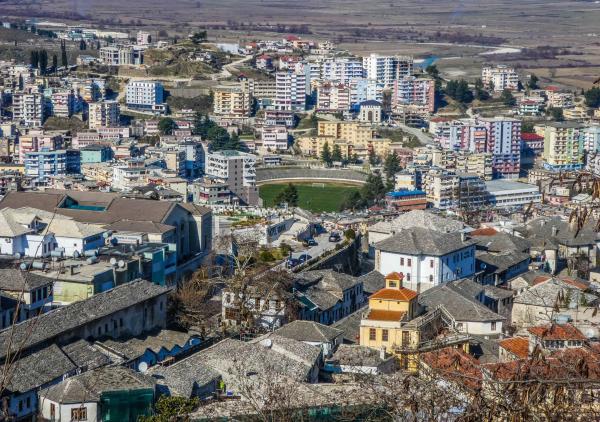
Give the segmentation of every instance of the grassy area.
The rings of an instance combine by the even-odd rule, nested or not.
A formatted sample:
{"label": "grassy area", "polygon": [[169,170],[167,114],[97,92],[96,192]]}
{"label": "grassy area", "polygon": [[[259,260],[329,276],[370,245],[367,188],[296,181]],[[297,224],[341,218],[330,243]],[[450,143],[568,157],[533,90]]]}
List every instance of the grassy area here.
{"label": "grassy area", "polygon": [[[299,207],[315,212],[332,211],[338,211],[341,204],[351,192],[358,190],[358,187],[354,186],[328,183],[324,184],[316,183],[293,183],[297,187],[299,198]],[[287,182],[280,184],[270,184],[261,186],[259,191],[260,197],[264,200],[265,206],[274,206],[274,198],[287,186]]]}

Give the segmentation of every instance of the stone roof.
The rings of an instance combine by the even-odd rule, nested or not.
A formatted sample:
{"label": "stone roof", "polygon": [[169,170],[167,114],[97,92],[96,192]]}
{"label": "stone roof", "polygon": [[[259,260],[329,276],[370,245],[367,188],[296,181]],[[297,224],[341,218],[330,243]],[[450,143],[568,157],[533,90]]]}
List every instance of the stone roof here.
{"label": "stone roof", "polygon": [[[7,369],[12,372],[9,378],[6,386],[7,390],[16,393],[24,393],[42,386],[59,378],[68,373],[78,368],[61,349],[56,345],[51,345],[47,347],[17,360]],[[3,373],[6,366],[2,366]]]}
{"label": "stone roof", "polygon": [[594,225],[590,222],[586,223],[582,229],[578,232],[570,226],[569,222],[559,217],[541,217],[531,221],[526,225],[516,229],[522,236],[530,241],[532,245],[539,247],[547,244],[550,246],[554,244],[560,244],[568,246],[581,246],[594,245],[598,239],[598,235],[594,229]]}
{"label": "stone roof", "polygon": [[385,287],[385,276],[377,271],[374,270],[357,278],[363,283],[363,290],[365,294],[370,295]]}
{"label": "stone roof", "polygon": [[548,307],[554,307],[559,296],[562,295],[565,300],[570,296],[570,303],[565,305],[574,308],[584,301],[591,305],[595,303],[599,300],[596,296],[584,292],[578,288],[570,284],[556,278],[550,278],[532,286],[515,297],[514,303],[529,305]]}
{"label": "stone roof", "polygon": [[171,350],[176,346],[183,347],[192,337],[190,334],[182,332],[164,329],[159,331],[128,339],[108,339],[96,343],[118,353],[122,357],[128,360],[136,359],[144,354],[148,350],[158,353],[163,348]]}
{"label": "stone roof", "polygon": [[101,368],[68,378],[40,393],[43,398],[62,404],[72,404],[88,402],[99,402],[102,393],[109,392],[149,389],[154,389],[155,383],[155,379],[147,375],[136,372],[128,368],[120,366],[110,366]]}
{"label": "stone roof", "polygon": [[501,321],[506,318],[492,311],[479,302],[465,294],[464,290],[459,289],[450,282],[435,287],[422,292],[418,297],[419,304],[425,307],[429,310],[433,309],[439,305],[443,305],[450,315],[457,321],[478,322]]}
{"label": "stone roof", "polygon": [[379,242],[374,245],[374,249],[386,252],[414,255],[442,256],[467,247],[475,243],[471,240],[467,239],[463,241],[461,233],[443,233],[435,230],[417,227],[404,229],[391,237]]}
{"label": "stone roof", "polygon": [[360,326],[362,318],[362,314],[366,307],[364,307],[356,311],[344,318],[332,324],[332,328],[340,329],[343,333],[343,338],[344,342],[349,343],[357,343],[358,341],[360,330]]}
{"label": "stone roof", "polygon": [[382,360],[379,350],[364,346],[356,345],[347,345],[341,344],[330,360],[339,362],[339,365],[370,367],[378,367],[389,360],[395,358],[392,356],[388,356]]}
{"label": "stone roof", "polygon": [[154,233],[158,233],[162,234],[176,229],[173,226],[160,223],[156,223],[151,221],[141,221],[121,220],[115,222],[108,226],[107,225],[107,230],[114,230],[118,232],[131,232]]}
{"label": "stone roof", "polygon": [[0,330],[0,359],[4,358],[8,352],[9,345],[14,352],[16,349],[16,344],[20,345],[21,350],[25,350],[31,347],[51,340],[66,332],[101,318],[155,297],[168,293],[171,289],[143,280],[136,280],[95,295],[89,298],[48,312],[15,325],[10,329]]}
{"label": "stone roof", "polygon": [[156,366],[150,369],[148,374],[155,378],[158,385],[158,389],[167,394],[173,396],[179,396],[188,398],[192,397],[195,388],[200,388],[213,381],[221,378],[221,374],[204,364],[202,355],[197,353],[168,366]]}
{"label": "stone roof", "polygon": [[77,367],[89,370],[104,366],[110,364],[110,359],[104,354],[86,340],[81,339],[61,347],[63,351]]}
{"label": "stone roof", "polygon": [[493,253],[489,253],[478,251],[476,254],[476,259],[486,264],[485,273],[501,273],[522,262],[527,260],[531,257],[528,253],[511,250],[507,250],[501,254]]}
{"label": "stone roof", "polygon": [[378,232],[392,234],[399,232],[400,230],[415,227],[426,228],[446,233],[451,232],[457,232],[462,230],[466,227],[463,223],[452,219],[443,217],[429,211],[421,210],[413,210],[397,217],[393,220],[379,222],[369,227],[369,231],[373,231]]}
{"label": "stone roof", "polygon": [[348,274],[334,271],[335,270],[320,270],[306,271],[298,274],[300,284],[301,283],[306,282],[310,284],[317,282],[322,288],[335,288],[343,291],[352,288],[361,282],[359,278]]}
{"label": "stone roof", "polygon": [[275,333],[280,336],[300,341],[307,342],[324,343],[331,342],[335,339],[343,334],[341,330],[334,328],[312,321],[297,320],[291,322],[276,330]]}
{"label": "stone roof", "polygon": [[40,287],[53,284],[53,280],[49,278],[30,272],[24,271],[17,269],[0,269],[0,291],[25,292],[30,291]]}
{"label": "stone roof", "polygon": [[477,244],[478,248],[481,248],[489,252],[501,253],[509,251],[516,252],[516,251],[523,252],[528,251],[531,245],[528,240],[506,233],[501,232],[491,235],[475,235],[471,233],[472,238]]}
{"label": "stone roof", "polygon": [[[28,223],[27,223],[22,219],[18,219],[16,213],[15,215],[15,210],[5,208],[0,211],[0,237],[16,237],[33,231],[27,227]],[[29,224],[35,219],[35,216],[28,216],[30,219]]]}

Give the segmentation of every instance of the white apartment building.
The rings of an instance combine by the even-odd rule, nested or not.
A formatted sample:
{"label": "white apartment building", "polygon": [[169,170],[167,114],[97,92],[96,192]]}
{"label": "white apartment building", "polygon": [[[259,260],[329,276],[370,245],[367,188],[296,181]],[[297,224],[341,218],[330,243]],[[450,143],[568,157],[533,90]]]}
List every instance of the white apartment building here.
{"label": "white apartment building", "polygon": [[44,98],[42,94],[37,92],[22,92],[13,94],[13,121],[20,122],[27,126],[37,127],[42,126],[45,116]]}
{"label": "white apartment building", "polygon": [[592,153],[596,152],[600,152],[600,126],[594,125],[595,126],[590,126],[583,129],[583,136],[584,150]]}
{"label": "white apartment building", "polygon": [[100,48],[99,55],[100,61],[104,64],[112,66],[132,65],[135,64],[135,56],[134,49],[129,46],[125,47],[119,46],[106,46]]}
{"label": "white apartment building", "polygon": [[126,103],[128,107],[132,108],[147,109],[152,110],[164,103],[164,89],[162,83],[154,81],[131,80],[127,85],[126,90]]}
{"label": "white apartment building", "polygon": [[275,109],[287,111],[305,111],[306,107],[306,76],[303,72],[289,71],[280,71],[276,73],[276,88]]}
{"label": "white apartment building", "polygon": [[350,99],[351,105],[359,104],[365,101],[374,100],[379,102],[383,101],[384,84],[373,79],[357,78],[350,81]]}
{"label": "white apartment building", "polygon": [[518,89],[519,78],[517,73],[514,68],[504,65],[498,65],[494,66],[485,66],[482,70],[482,83],[487,87],[493,86],[494,91],[499,92],[503,91],[506,89],[513,91]]}
{"label": "white apartment building", "polygon": [[489,193],[489,199],[490,205],[497,207],[521,207],[529,204],[530,203],[541,203],[542,196],[537,185],[516,182],[503,180],[494,180],[486,182],[486,188]]}
{"label": "white apartment building", "polygon": [[364,78],[364,72],[362,60],[354,57],[339,57],[335,58],[329,58],[324,60],[321,64],[321,69],[320,80],[327,80],[336,83],[349,84],[352,79],[360,78]]}
{"label": "white apartment building", "polygon": [[117,166],[113,167],[113,173],[111,187],[116,190],[128,191],[137,186],[145,186],[148,182],[148,169],[144,167],[132,167],[125,165],[121,166]]}
{"label": "white apartment building", "polygon": [[211,176],[227,183],[231,192],[248,205],[256,205],[258,202],[258,192],[256,186],[256,156],[246,153],[230,150],[223,150],[214,152],[206,155],[206,159],[205,172],[207,176]]}
{"label": "white apartment building", "polygon": [[88,118],[89,129],[97,129],[103,127],[118,127],[120,120],[120,107],[118,101],[100,101],[102,102],[89,103]]}
{"label": "white apartment building", "polygon": [[267,126],[262,128],[261,134],[261,138],[263,146],[263,149],[274,151],[281,150],[287,150],[288,146],[288,131],[286,126]]}
{"label": "white apartment building", "polygon": [[385,87],[391,87],[394,81],[395,80],[407,76],[411,76],[413,71],[413,61],[412,57],[402,56],[383,56],[374,53],[363,58],[363,65],[365,77],[383,83]]}
{"label": "white apartment building", "polygon": [[151,44],[152,40],[151,34],[147,32],[143,31],[138,31],[136,38],[136,41],[137,45],[146,46],[150,44]]}
{"label": "white apartment building", "polygon": [[475,271],[475,244],[462,233],[444,233],[430,229],[418,227],[412,227],[403,230],[384,240],[374,244],[375,256],[375,270],[383,274],[398,272],[404,274],[403,286],[419,293],[444,283],[473,275]]}

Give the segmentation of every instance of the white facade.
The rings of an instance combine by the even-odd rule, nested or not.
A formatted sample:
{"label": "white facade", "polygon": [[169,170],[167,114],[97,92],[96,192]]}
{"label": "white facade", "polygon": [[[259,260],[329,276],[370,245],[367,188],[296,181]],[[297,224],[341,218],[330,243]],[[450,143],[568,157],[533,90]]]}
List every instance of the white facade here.
{"label": "white facade", "polygon": [[320,79],[330,81],[336,83],[349,84],[352,79],[360,78],[364,78],[364,72],[362,60],[350,57],[342,57],[340,58],[331,58],[324,60],[321,64],[321,75]]}
{"label": "white facade", "polygon": [[457,321],[454,327],[457,331],[468,334],[479,335],[498,335],[502,333],[503,325],[503,320],[478,322],[472,321]]}
{"label": "white facade", "polygon": [[239,178],[243,186],[252,187],[256,185],[256,156],[246,153],[235,151],[220,151],[212,153],[206,155],[206,161],[205,171],[208,176],[212,176],[229,182],[231,187],[232,178]]}
{"label": "white facade", "polygon": [[134,187],[146,185],[147,181],[148,172],[146,168],[122,166],[113,167],[112,188],[119,190],[128,190]]}
{"label": "white facade", "polygon": [[89,106],[88,118],[89,122],[89,129],[97,129],[101,127],[119,127],[120,110],[119,103],[115,101],[102,101],[100,102],[90,103]]}
{"label": "white facade", "polygon": [[304,111],[306,108],[306,89],[307,83],[305,73],[292,71],[281,71],[276,73],[276,90],[275,107],[277,110],[294,111]]}
{"label": "white facade", "polygon": [[126,102],[129,107],[152,109],[155,106],[164,103],[164,93],[163,86],[160,82],[148,81],[138,81],[132,80],[127,84],[126,93]]}
{"label": "white facade", "polygon": [[376,249],[375,260],[375,270],[383,274],[388,274],[392,272],[402,272],[404,276],[403,285],[409,289],[421,292],[441,284],[447,282],[470,276],[475,272],[475,246],[468,246],[462,249],[457,250],[442,256],[414,255],[380,251]]}
{"label": "white facade", "polygon": [[387,56],[383,56],[376,54],[372,54],[369,56],[363,57],[363,65],[365,77],[369,79],[373,79],[384,84],[387,87],[391,87],[395,79],[406,76],[412,75],[413,67],[413,61],[412,57]]}
{"label": "white facade", "polygon": [[268,126],[263,128],[261,134],[261,138],[263,145],[263,149],[278,150],[287,150],[288,146],[288,132],[286,126]]}
{"label": "white facade", "polygon": [[528,184],[501,180],[495,180],[486,182],[486,187],[489,193],[489,201],[491,205],[498,207],[514,207],[523,206],[533,202],[534,203],[541,203],[541,198],[542,196],[537,185]]}
{"label": "white facade", "polygon": [[482,69],[482,81],[485,87],[489,87],[492,83],[494,91],[499,92],[503,91],[506,89],[513,91],[518,89],[519,78],[517,73],[514,68],[504,65],[498,65],[496,66],[487,66]]}
{"label": "white facade", "polygon": [[74,418],[73,413],[85,414],[85,419],[80,419],[89,422],[100,422],[100,416],[97,403],[95,402],[87,402],[68,404],[61,404],[50,400],[46,398],[42,394],[40,398],[40,407],[41,415],[45,420],[59,422],[66,422],[77,421],[78,419]]}
{"label": "white facade", "polygon": [[43,124],[44,118],[44,98],[41,93],[34,92],[30,93],[17,93],[13,94],[13,120],[17,122],[22,122],[27,126],[39,127]]}

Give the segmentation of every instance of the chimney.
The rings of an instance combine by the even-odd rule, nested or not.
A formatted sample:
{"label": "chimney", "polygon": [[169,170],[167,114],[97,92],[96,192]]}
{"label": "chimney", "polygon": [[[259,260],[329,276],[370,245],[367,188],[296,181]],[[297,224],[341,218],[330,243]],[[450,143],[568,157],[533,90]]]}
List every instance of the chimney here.
{"label": "chimney", "polygon": [[463,232],[461,232],[461,241],[464,242],[466,241],[466,234],[463,230]]}
{"label": "chimney", "polygon": [[556,236],[558,231],[558,228],[555,226],[553,226],[552,229],[552,236]]}
{"label": "chimney", "polygon": [[380,358],[381,360],[385,360],[386,358],[386,350],[385,346],[382,346],[380,349]]}

